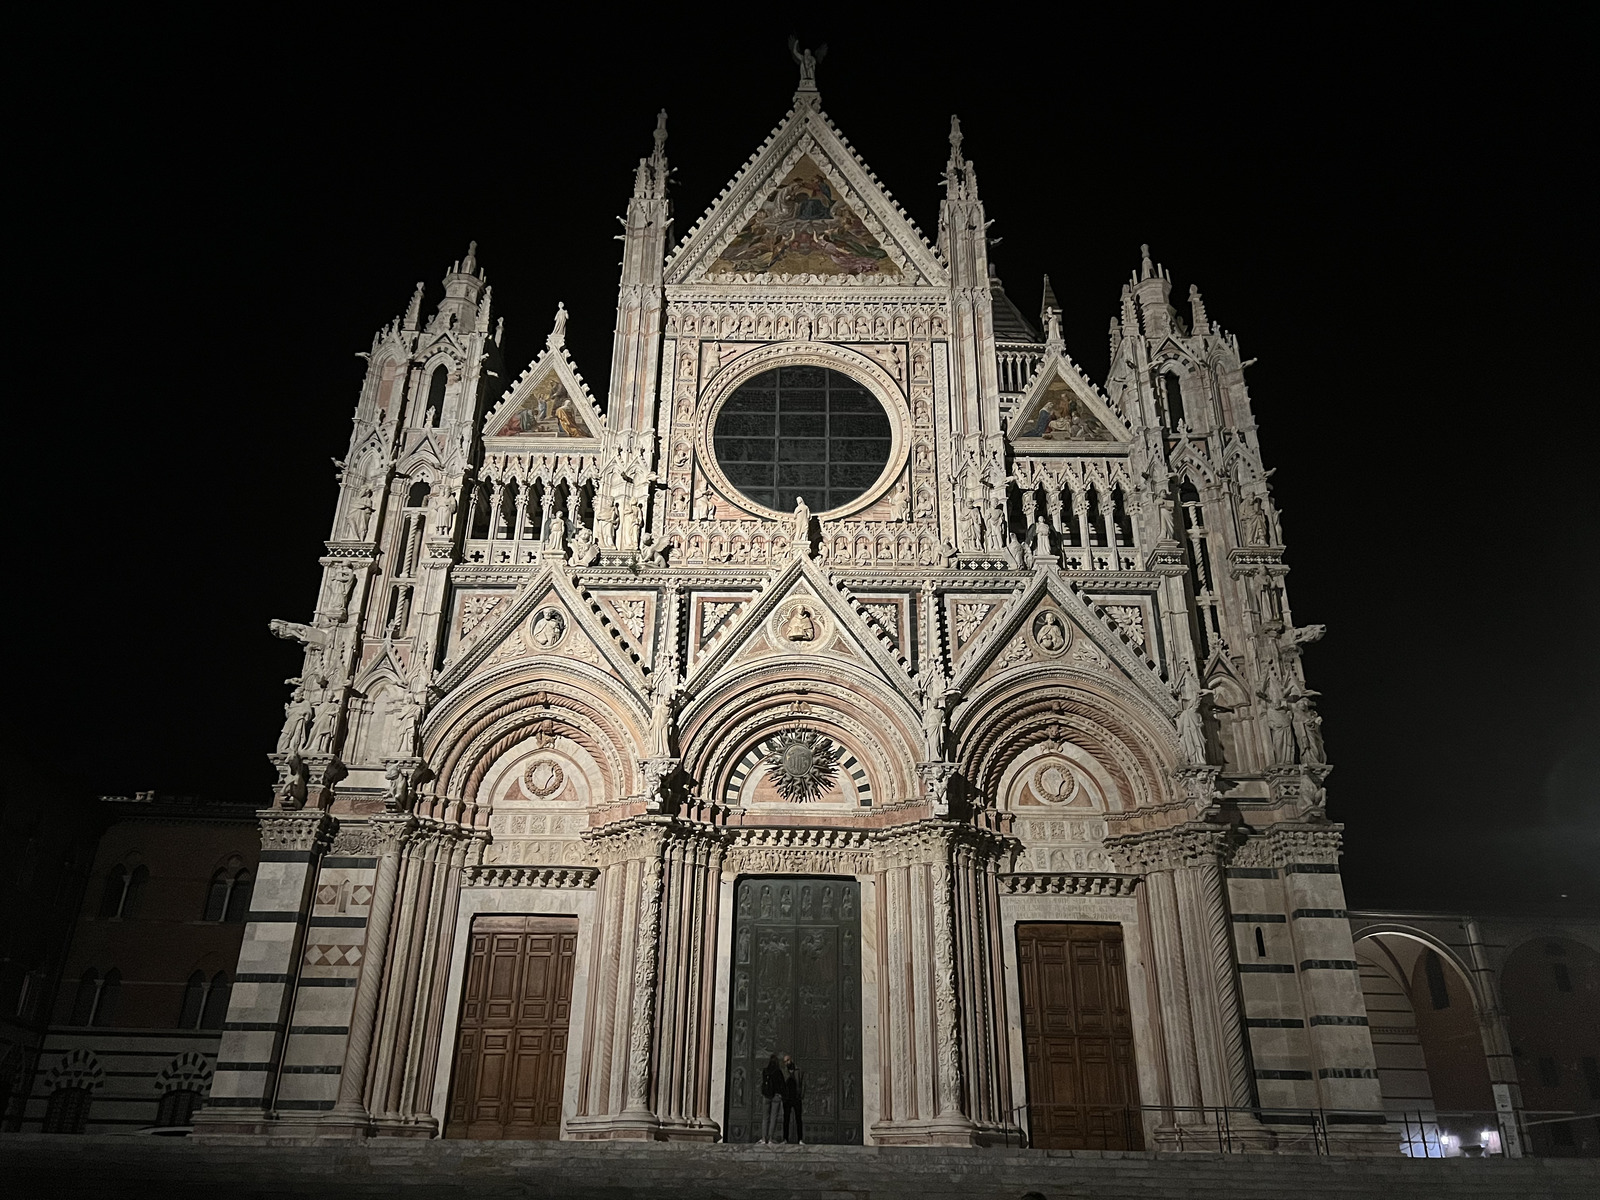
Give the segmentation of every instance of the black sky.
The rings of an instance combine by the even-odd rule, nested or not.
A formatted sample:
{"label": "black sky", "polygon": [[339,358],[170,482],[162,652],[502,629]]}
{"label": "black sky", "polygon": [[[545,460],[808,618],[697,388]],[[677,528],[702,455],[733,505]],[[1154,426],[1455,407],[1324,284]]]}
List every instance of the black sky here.
{"label": "black sky", "polygon": [[911,32],[863,7],[826,24],[701,10],[634,32],[620,9],[531,10],[528,21],[498,24],[485,9],[382,10],[349,24],[325,10],[229,10],[225,25],[171,17],[41,16],[13,42],[23,94],[9,155],[24,214],[13,226],[13,434],[24,502],[12,542],[15,751],[81,792],[161,791],[264,801],[294,648],[267,635],[267,618],[308,619],[362,365],[373,332],[477,239],[517,372],[541,346],[558,299],[570,309],[569,344],[582,372],[603,391],[618,279],[617,222],[659,108],[668,109],[680,236],[786,112],[795,81],[784,37],[831,44],[818,75],[825,109],[932,239],[950,113],[960,113],[1008,292],[1031,314],[1050,273],[1073,357],[1103,379],[1107,323],[1142,242],[1242,340],[1261,437],[1287,527],[1295,617],[1330,629],[1306,660],[1323,705],[1331,759],[1330,814],[1347,823],[1346,886],[1353,904],[1423,907],[1600,900],[1600,691],[1594,335],[1593,139],[1576,32],[1524,8],[1472,27],[1459,7],[1407,26],[1332,10],[1290,22],[1271,11],[1097,24],[995,9],[1004,27],[976,36],[929,9]]}

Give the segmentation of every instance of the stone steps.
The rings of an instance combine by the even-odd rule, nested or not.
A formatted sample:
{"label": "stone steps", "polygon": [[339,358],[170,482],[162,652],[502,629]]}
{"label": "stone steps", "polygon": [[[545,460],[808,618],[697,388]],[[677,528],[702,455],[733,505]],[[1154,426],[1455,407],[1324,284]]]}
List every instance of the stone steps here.
{"label": "stone steps", "polygon": [[642,1195],[668,1200],[1020,1200],[1032,1192],[1048,1200],[1315,1200],[1576,1199],[1600,1196],[1600,1160],[1409,1160],[1401,1158],[1321,1158],[1300,1156],[1062,1152],[934,1148],[774,1147],[682,1144],[375,1141],[277,1144],[265,1139],[199,1141],[128,1136],[74,1136],[0,1135],[0,1185],[8,1195],[64,1200],[116,1196],[201,1197],[377,1196],[576,1200],[621,1200]]}

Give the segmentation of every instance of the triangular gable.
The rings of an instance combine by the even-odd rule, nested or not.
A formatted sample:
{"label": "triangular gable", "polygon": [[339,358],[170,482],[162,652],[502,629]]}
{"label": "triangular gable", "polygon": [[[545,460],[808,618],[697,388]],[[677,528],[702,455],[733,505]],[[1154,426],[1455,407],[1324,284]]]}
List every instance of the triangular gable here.
{"label": "triangular gable", "polygon": [[1070,361],[1051,348],[1017,406],[1008,429],[1010,440],[1021,450],[1031,453],[1091,450],[1096,453],[1119,448],[1130,438],[1128,427]]}
{"label": "triangular gable", "polygon": [[486,419],[483,428],[487,448],[505,450],[524,447],[528,442],[556,442],[569,445],[573,442],[598,440],[603,423],[593,398],[573,366],[565,348],[546,349],[508,391]]}
{"label": "triangular gable", "polygon": [[1104,421],[1059,372],[1053,372],[1047,377],[1042,377],[1033,391],[1033,397],[1013,423],[1012,440],[1039,439],[1055,442],[1111,442],[1116,440]]}
{"label": "triangular gable", "polygon": [[1152,666],[1133,652],[1093,606],[1069,587],[1054,568],[1041,566],[1029,585],[1013,597],[1002,614],[977,635],[956,671],[952,687],[969,693],[978,683],[1011,668],[1054,660],[1064,667],[1107,673],[1129,680],[1169,715],[1177,710],[1173,696]]}
{"label": "triangular gable", "polygon": [[[448,665],[434,686],[441,694],[448,695],[484,667],[542,657],[575,658],[607,671],[643,695],[643,673],[633,655],[613,637],[589,604],[562,573],[545,566],[522,587],[513,603],[489,618],[493,625]],[[559,631],[547,621],[541,628],[533,618],[547,608],[559,613]]]}
{"label": "triangular gable", "polygon": [[667,284],[775,282],[882,286],[943,285],[947,274],[935,253],[907,215],[878,182],[824,114],[805,105],[793,109],[669,257],[666,268]]}
{"label": "triangular gable", "polygon": [[710,275],[814,276],[867,275],[894,277],[902,273],[879,241],[840,194],[839,188],[807,153],[802,155],[778,186],[768,193],[744,227],[726,244],[707,270]]}
{"label": "triangular gable", "polygon": [[685,686],[694,695],[737,662],[780,652],[785,642],[819,655],[819,661],[853,660],[878,675],[912,701],[916,689],[907,667],[809,558],[801,558],[779,573],[759,594],[736,614],[713,648],[692,669]]}

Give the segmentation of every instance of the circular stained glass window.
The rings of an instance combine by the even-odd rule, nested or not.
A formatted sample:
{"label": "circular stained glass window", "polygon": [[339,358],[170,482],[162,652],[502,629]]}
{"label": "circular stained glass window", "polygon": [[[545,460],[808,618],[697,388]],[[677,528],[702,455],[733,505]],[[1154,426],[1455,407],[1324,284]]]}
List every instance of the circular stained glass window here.
{"label": "circular stained glass window", "polygon": [[880,478],[891,454],[892,434],[889,416],[868,387],[842,373],[821,366],[797,365],[769,369],[740,385],[722,405],[712,433],[716,460],[729,483],[746,498],[771,510],[791,511],[798,496],[814,513],[837,509],[864,495]]}

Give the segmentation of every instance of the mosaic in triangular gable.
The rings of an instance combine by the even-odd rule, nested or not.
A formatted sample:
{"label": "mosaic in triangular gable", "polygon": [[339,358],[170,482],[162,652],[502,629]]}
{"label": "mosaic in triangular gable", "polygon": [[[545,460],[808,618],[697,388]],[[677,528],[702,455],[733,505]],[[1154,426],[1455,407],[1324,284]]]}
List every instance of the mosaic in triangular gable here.
{"label": "mosaic in triangular gable", "polygon": [[711,274],[786,275],[870,275],[899,276],[899,269],[859,217],[839,195],[837,189],[808,154],[803,155],[780,184],[765,199],[753,217],[725,247],[710,268]]}
{"label": "mosaic in triangular gable", "polygon": [[1013,426],[1012,438],[1038,438],[1057,441],[1114,441],[1113,435],[1058,373]]}
{"label": "mosaic in triangular gable", "polygon": [[543,376],[490,436],[499,437],[529,436],[534,437],[582,438],[594,437],[578,407],[573,401],[557,371],[551,369]]}

